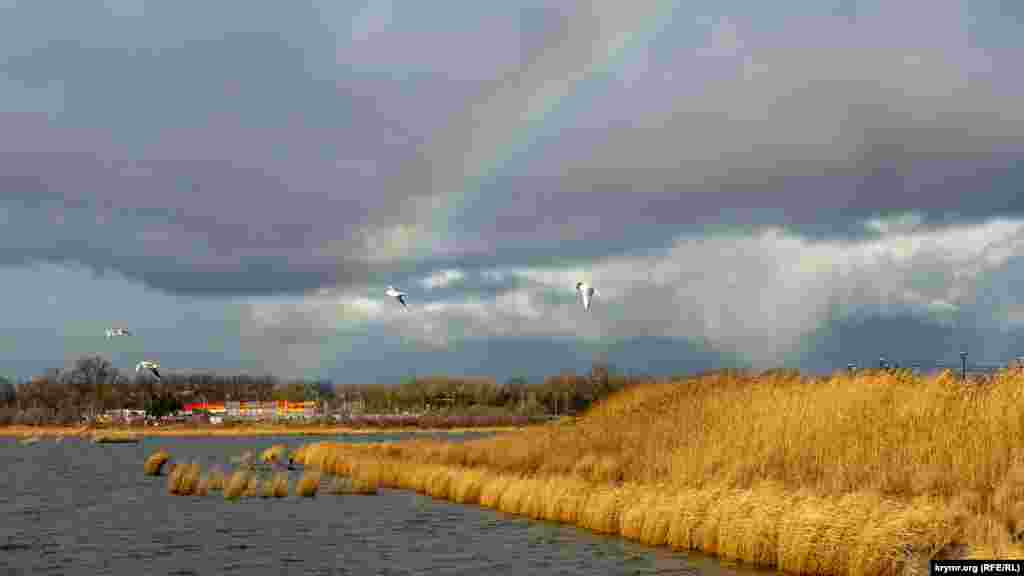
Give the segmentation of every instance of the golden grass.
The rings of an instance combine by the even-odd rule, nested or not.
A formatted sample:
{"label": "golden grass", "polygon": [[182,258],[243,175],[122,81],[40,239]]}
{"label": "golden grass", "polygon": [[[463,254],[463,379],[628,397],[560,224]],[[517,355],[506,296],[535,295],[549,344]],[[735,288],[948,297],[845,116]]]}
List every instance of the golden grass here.
{"label": "golden grass", "polygon": [[929,558],[943,556],[1015,557],[1022,554],[1017,538],[1024,536],[1024,373],[1007,371],[985,382],[962,383],[951,373],[919,378],[906,372],[841,374],[813,380],[783,373],[752,375],[721,373],[685,381],[641,385],[612,396],[571,425],[535,427],[516,433],[458,443],[421,439],[392,444],[307,443],[297,451],[296,462],[337,475],[376,474],[380,485],[416,490],[440,498],[496,508],[511,513],[569,523],[647,543],[689,549],[800,574],[891,574],[919,572]]}
{"label": "golden grass", "polygon": [[329,494],[340,495],[374,495],[379,493],[379,484],[370,479],[362,478],[348,478],[336,476],[329,485],[327,490]]}
{"label": "golden grass", "polygon": [[321,480],[321,475],[320,471],[311,470],[304,472],[296,487],[296,494],[302,497],[315,497],[318,491]]}
{"label": "golden grass", "polygon": [[175,495],[195,495],[200,485],[201,468],[198,462],[192,461],[190,464],[175,466],[168,476],[168,493]]}
{"label": "golden grass", "polygon": [[169,453],[161,449],[155,452],[148,457],[144,463],[144,474],[151,476],[159,476],[165,463],[169,461],[170,457]]}
{"label": "golden grass", "polygon": [[266,449],[261,453],[259,458],[261,462],[266,463],[281,462],[287,451],[287,447],[283,444],[276,444]]}
{"label": "golden grass", "polygon": [[248,469],[237,469],[228,480],[223,489],[223,494],[226,500],[236,500],[242,496],[246,492],[251,480],[254,476]]}

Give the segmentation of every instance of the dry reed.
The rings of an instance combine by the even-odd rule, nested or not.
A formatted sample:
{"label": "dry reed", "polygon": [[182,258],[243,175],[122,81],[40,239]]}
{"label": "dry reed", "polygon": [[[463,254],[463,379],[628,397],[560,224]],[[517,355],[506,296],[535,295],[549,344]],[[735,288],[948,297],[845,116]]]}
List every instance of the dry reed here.
{"label": "dry reed", "polygon": [[249,498],[258,496],[260,492],[261,481],[260,477],[254,474],[255,475],[250,476],[243,492],[242,496]]}
{"label": "dry reed", "polygon": [[318,471],[312,470],[304,472],[304,473],[296,487],[296,494],[302,497],[315,497],[319,488],[321,480],[321,473]]}
{"label": "dry reed", "polygon": [[207,483],[207,487],[209,491],[221,491],[224,489],[226,481],[224,473],[219,466],[214,466],[208,473],[206,477]]}
{"label": "dry reed", "polygon": [[379,485],[371,480],[360,478],[355,478],[335,477],[330,484],[328,488],[328,493],[336,495],[374,495],[379,493]]}
{"label": "dry reed", "polygon": [[228,480],[223,489],[223,494],[226,500],[236,500],[242,496],[246,491],[252,477],[252,473],[248,470],[241,468],[235,471]]}
{"label": "dry reed", "polygon": [[151,476],[159,476],[165,463],[170,459],[170,454],[163,450],[158,450],[149,456],[144,463],[144,474]]}
{"label": "dry reed", "polygon": [[288,475],[283,472],[277,472],[270,478],[263,480],[260,491],[260,497],[265,498],[283,498],[288,496],[289,492],[289,482]]}
{"label": "dry reed", "polygon": [[783,372],[760,374],[720,373],[684,381],[640,385],[612,396],[571,425],[542,427],[458,444],[424,439],[392,444],[350,445],[318,442],[301,446],[296,461],[327,473],[358,476],[361,470],[374,470],[382,484],[539,518],[570,523],[652,544],[691,549],[800,574],[869,574],[915,572],[931,557],[968,555],[1007,558],[1022,554],[1015,541],[1024,531],[1024,373],[1007,371],[984,382],[961,383],[951,372],[922,378],[906,372],[866,372],[813,379]]}
{"label": "dry reed", "polygon": [[287,447],[283,444],[276,444],[264,450],[260,455],[260,461],[264,463],[268,463],[281,462],[287,451]]}
{"label": "dry reed", "polygon": [[271,481],[273,498],[284,498],[288,496],[290,491],[289,478],[288,474],[283,472],[276,472]]}
{"label": "dry reed", "polygon": [[199,463],[194,461],[187,465],[176,466],[168,476],[168,493],[175,495],[191,495],[196,494],[200,483],[201,469]]}

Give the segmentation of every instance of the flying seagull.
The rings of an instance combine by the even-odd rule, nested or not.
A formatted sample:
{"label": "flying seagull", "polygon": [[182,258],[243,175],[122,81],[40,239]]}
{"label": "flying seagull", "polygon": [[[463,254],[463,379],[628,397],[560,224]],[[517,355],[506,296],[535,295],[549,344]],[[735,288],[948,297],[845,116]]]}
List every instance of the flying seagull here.
{"label": "flying seagull", "polygon": [[147,361],[140,361],[136,366],[136,371],[137,373],[144,369],[150,370],[155,376],[158,380],[161,379],[160,375],[158,370],[160,366],[157,362]]}
{"label": "flying seagull", "polygon": [[118,336],[131,336],[132,334],[128,329],[124,328],[109,328],[105,330],[106,338],[110,338]]}
{"label": "flying seagull", "polygon": [[577,282],[576,287],[576,291],[581,296],[584,309],[588,311],[590,309],[593,296],[600,294],[595,288],[583,282]]}
{"label": "flying seagull", "polygon": [[403,308],[408,308],[405,300],[407,293],[400,291],[396,289],[392,286],[388,286],[386,293],[387,295],[396,299],[402,304]]}

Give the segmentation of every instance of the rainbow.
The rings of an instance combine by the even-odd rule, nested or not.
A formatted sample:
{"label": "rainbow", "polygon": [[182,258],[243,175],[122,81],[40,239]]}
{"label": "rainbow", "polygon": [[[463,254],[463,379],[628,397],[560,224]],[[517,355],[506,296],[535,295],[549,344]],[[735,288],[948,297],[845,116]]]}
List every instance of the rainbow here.
{"label": "rainbow", "polygon": [[[639,20],[640,24],[635,30],[621,32],[606,40],[602,52],[570,78],[546,81],[529,95],[522,105],[517,122],[510,131],[498,135],[498,140],[493,147],[478,153],[466,152],[475,156],[475,167],[467,170],[460,185],[453,190],[434,190],[436,203],[432,207],[428,226],[420,232],[427,237],[420,243],[419,257],[442,250],[446,241],[466,215],[483,198],[486,183],[494,178],[513,160],[519,158],[536,149],[537,140],[547,132],[557,127],[556,115],[563,110],[563,123],[572,110],[579,109],[584,105],[577,100],[594,97],[598,89],[595,82],[620,69],[629,55],[653,41],[670,22],[680,4],[680,0],[654,0],[650,12]],[[588,84],[594,85],[593,90],[585,90]]]}

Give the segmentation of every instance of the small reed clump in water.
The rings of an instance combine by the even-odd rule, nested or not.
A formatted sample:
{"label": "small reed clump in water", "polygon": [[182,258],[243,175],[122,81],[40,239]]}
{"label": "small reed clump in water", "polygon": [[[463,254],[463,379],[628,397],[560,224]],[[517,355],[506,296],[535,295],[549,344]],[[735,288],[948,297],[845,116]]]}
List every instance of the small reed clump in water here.
{"label": "small reed clump in water", "polygon": [[288,475],[283,472],[276,472],[272,478],[264,480],[262,487],[261,497],[266,498],[283,498],[288,496],[289,492],[289,484]]}
{"label": "small reed clump in water", "polygon": [[244,490],[242,496],[249,498],[258,496],[261,483],[259,476],[255,475],[251,475]]}
{"label": "small reed clump in water", "polygon": [[266,463],[282,462],[287,452],[287,447],[283,444],[276,444],[264,450],[260,455],[260,461]]}
{"label": "small reed clump in water", "polygon": [[303,497],[315,497],[319,488],[321,479],[321,475],[319,471],[306,471],[296,486],[296,494]]}
{"label": "small reed clump in water", "polygon": [[163,466],[170,460],[170,454],[163,450],[159,450],[148,457],[144,464],[144,471],[147,476],[157,476],[161,475]]}
{"label": "small reed clump in water", "polygon": [[223,491],[226,481],[224,473],[219,466],[214,466],[209,472],[206,477],[209,491]]}
{"label": "small reed clump in water", "polygon": [[200,479],[195,489],[195,495],[200,496],[207,496],[209,492],[209,479],[208,475],[203,475]]}
{"label": "small reed clump in water", "polygon": [[236,500],[244,494],[252,476],[252,473],[244,469],[237,469],[231,476],[223,490],[223,493],[226,500]]}
{"label": "small reed clump in water", "polygon": [[168,493],[175,495],[191,495],[196,494],[200,483],[201,471],[200,465],[195,460],[187,465],[176,466],[168,477]]}

